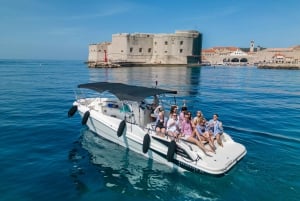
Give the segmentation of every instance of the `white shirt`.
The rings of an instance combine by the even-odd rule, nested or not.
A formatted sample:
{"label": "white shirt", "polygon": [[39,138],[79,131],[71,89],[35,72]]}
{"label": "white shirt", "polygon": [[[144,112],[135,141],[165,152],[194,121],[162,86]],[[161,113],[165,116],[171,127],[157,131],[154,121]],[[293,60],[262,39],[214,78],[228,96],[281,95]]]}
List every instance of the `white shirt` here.
{"label": "white shirt", "polygon": [[171,131],[172,132],[178,131],[179,125],[179,121],[177,120],[172,119],[174,118],[170,118],[167,122],[167,131]]}

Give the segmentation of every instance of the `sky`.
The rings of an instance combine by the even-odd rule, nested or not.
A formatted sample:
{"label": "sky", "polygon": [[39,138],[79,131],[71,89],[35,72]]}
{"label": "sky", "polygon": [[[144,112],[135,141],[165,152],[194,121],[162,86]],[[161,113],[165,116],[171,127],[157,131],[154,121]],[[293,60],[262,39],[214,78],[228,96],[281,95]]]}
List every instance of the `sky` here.
{"label": "sky", "polygon": [[88,44],[111,41],[112,34],[121,33],[173,33],[177,30],[197,30],[203,34],[203,48],[219,46],[249,47],[250,41],[255,40],[255,46],[270,47],[288,47],[300,45],[300,0],[294,0],[175,0],[67,0],[0,0],[0,59],[48,59],[71,60],[88,60]]}

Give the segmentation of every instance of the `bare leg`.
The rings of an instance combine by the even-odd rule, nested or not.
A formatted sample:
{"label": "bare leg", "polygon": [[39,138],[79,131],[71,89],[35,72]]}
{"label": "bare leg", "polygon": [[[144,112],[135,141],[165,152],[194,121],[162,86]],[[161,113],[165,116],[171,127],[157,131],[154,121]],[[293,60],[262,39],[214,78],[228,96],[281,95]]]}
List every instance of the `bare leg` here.
{"label": "bare leg", "polygon": [[215,152],[216,148],[213,143],[213,142],[210,137],[208,137],[206,138],[208,142],[211,149]]}
{"label": "bare leg", "polygon": [[212,138],[208,138],[209,143],[209,147],[210,146],[212,150],[216,150],[216,148],[212,140],[210,139]]}
{"label": "bare leg", "polygon": [[156,134],[160,136],[161,136],[161,129],[158,127],[156,127]]}
{"label": "bare leg", "polygon": [[[199,143],[204,147],[205,147],[201,140],[205,140],[209,142],[209,133],[205,132],[207,133],[204,133],[204,135],[201,135],[197,132],[195,132],[195,134],[198,138],[199,139]],[[207,150],[214,153],[215,153],[215,150],[209,143],[211,150]]]}
{"label": "bare leg", "polygon": [[220,134],[217,134],[216,136],[217,142],[222,148],[223,146],[223,145]]}
{"label": "bare leg", "polygon": [[189,137],[187,140],[193,143],[194,143],[207,155],[206,151],[207,152],[212,152],[212,151],[205,148],[206,147],[202,144],[203,143],[199,141],[192,137]]}
{"label": "bare leg", "polygon": [[166,131],[166,129],[165,128],[161,128],[161,136],[164,137],[165,137]]}
{"label": "bare leg", "polygon": [[214,145],[212,138],[211,138],[209,133],[207,133],[209,132],[205,133],[206,140],[208,141],[210,146],[212,150],[216,150],[216,147]]}
{"label": "bare leg", "polygon": [[168,131],[167,134],[171,139],[172,140],[176,139],[176,133],[171,131]]}

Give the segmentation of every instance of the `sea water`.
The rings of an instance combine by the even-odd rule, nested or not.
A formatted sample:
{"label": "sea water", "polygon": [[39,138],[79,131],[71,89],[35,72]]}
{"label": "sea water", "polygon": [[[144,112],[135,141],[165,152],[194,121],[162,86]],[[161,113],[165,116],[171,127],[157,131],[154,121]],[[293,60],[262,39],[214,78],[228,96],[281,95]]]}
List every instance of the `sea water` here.
{"label": "sea water", "polygon": [[[81,61],[13,60],[0,60],[0,168],[0,200],[166,200],[300,200],[300,71],[288,70],[266,70],[253,67],[145,67],[102,69],[89,68]],[[218,177],[206,174],[173,172],[170,168],[103,139],[81,125],[81,117],[77,114],[71,118],[66,117],[75,97],[74,92],[78,84],[99,81],[118,82],[142,86],[155,86],[178,91],[177,104],[185,102],[194,116],[197,110],[204,112],[205,118],[209,119],[217,112],[226,132],[230,134],[234,140],[244,145],[247,149],[247,155],[226,174]]]}

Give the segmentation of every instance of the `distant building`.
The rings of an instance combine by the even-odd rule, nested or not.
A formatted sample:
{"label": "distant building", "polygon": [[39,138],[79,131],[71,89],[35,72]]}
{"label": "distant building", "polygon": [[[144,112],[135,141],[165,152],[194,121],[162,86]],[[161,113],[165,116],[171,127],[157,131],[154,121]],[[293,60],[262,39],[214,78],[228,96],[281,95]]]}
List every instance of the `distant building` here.
{"label": "distant building", "polygon": [[204,49],[202,52],[202,59],[205,64],[218,65],[224,65],[228,64],[233,65],[242,65],[247,64],[249,60],[252,56],[244,52],[239,48],[235,47],[215,47],[208,49]]}
{"label": "distant building", "polygon": [[285,48],[269,48],[262,50],[258,52],[257,53],[255,60],[256,63],[271,63],[290,64],[295,64],[299,65],[300,63],[300,46],[293,46],[295,47]]}
{"label": "distant building", "polygon": [[254,40],[253,40],[251,41],[250,42],[250,52],[254,52]]}
{"label": "distant building", "polygon": [[111,43],[107,42],[89,45],[89,50],[88,63],[92,66],[101,63],[108,63],[117,64],[128,63],[144,65],[145,64],[156,64],[177,65],[196,64],[201,63],[202,39],[202,34],[197,31],[177,31],[173,34],[155,34],[139,33],[129,34],[127,33],[113,34]]}
{"label": "distant building", "polygon": [[298,46],[287,48],[263,48],[259,46],[256,49],[254,46],[254,41],[250,41],[250,48],[225,47],[215,47],[207,49],[202,49],[202,60],[204,64],[215,65],[256,65],[265,63],[268,64],[296,64],[300,64],[300,46]]}

